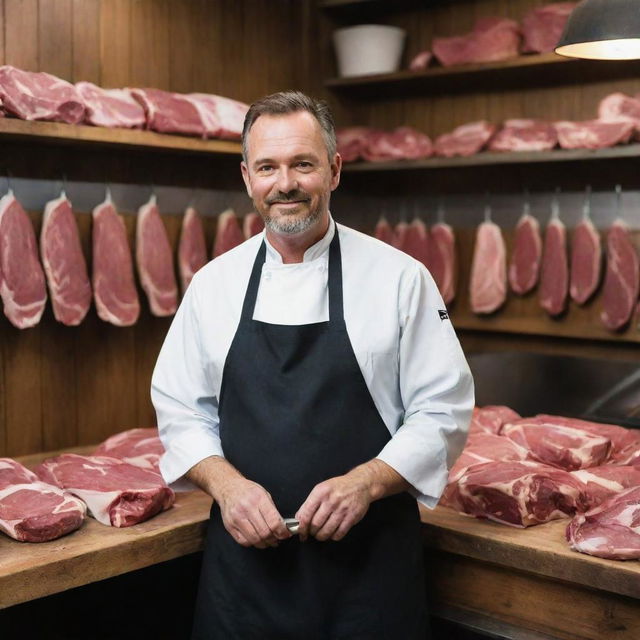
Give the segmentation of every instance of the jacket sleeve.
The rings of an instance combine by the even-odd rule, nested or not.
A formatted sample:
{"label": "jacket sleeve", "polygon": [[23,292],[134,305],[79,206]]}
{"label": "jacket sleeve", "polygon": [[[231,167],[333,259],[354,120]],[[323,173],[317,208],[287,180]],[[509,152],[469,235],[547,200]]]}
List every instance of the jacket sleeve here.
{"label": "jacket sleeve", "polygon": [[405,410],[403,422],[378,457],[392,467],[412,485],[415,497],[427,507],[434,508],[446,485],[448,472],[464,447],[474,402],[474,390],[472,376],[442,299],[431,276],[423,266],[416,263],[415,270],[401,288],[399,304],[400,320],[399,367],[399,383],[402,402]]}

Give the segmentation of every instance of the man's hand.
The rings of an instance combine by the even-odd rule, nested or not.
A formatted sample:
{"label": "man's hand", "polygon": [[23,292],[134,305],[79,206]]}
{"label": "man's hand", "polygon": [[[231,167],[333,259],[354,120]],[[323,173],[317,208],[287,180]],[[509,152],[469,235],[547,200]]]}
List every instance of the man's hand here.
{"label": "man's hand", "polygon": [[247,547],[253,546],[261,549],[277,546],[278,542],[288,538],[292,535],[287,529],[268,492],[260,485],[247,479],[222,457],[212,456],[198,463],[188,472],[187,477],[213,497],[218,502],[224,525],[231,536],[241,545]]}

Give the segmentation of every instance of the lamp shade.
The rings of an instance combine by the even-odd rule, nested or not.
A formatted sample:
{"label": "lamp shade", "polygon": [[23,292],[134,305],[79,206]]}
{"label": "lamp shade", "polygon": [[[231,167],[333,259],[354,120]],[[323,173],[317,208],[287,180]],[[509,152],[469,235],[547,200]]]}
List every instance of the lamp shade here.
{"label": "lamp shade", "polygon": [[640,0],[582,0],[570,15],[561,38],[555,49],[556,53],[564,56],[589,59],[618,60],[640,59]]}

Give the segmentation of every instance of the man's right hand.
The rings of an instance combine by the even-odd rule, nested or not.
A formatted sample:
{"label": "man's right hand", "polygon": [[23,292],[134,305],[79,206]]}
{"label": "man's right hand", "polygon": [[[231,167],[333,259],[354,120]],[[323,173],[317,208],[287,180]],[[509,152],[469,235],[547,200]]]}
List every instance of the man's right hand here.
{"label": "man's right hand", "polygon": [[207,492],[218,502],[225,527],[234,540],[246,548],[251,546],[262,549],[277,546],[278,542],[291,536],[269,494],[262,486],[245,478],[224,458],[213,456],[203,460],[197,464],[186,474],[189,479]]}

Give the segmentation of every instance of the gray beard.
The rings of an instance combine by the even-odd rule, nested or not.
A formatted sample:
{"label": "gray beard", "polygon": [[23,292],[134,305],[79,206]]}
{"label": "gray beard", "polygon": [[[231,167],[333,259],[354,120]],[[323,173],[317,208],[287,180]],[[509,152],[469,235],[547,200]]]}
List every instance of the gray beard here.
{"label": "gray beard", "polygon": [[292,216],[292,219],[282,218],[274,218],[268,217],[264,219],[265,225],[270,231],[280,234],[292,235],[302,233],[309,229],[320,219],[321,215],[320,208],[311,211],[307,217],[301,218]]}

